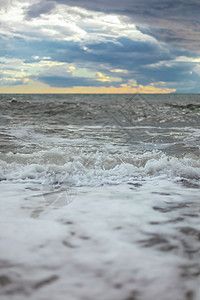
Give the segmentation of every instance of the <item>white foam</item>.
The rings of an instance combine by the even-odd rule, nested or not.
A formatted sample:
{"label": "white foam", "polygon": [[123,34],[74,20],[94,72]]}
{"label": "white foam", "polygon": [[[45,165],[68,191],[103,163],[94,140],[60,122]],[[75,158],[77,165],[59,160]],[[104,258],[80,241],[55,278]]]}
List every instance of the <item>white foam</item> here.
{"label": "white foam", "polygon": [[89,153],[73,148],[73,152],[69,149],[54,148],[47,151],[41,151],[30,154],[14,154],[11,152],[7,154],[0,154],[0,175],[2,180],[23,181],[27,181],[44,182],[53,175],[59,183],[67,182],[72,185],[79,186],[87,185],[94,186],[125,183],[136,178],[144,178],[152,176],[157,176],[164,175],[173,180],[180,178],[185,178],[197,181],[200,177],[200,161],[193,157],[170,157],[158,151],[147,152],[143,154],[130,153],[126,152],[122,153],[94,152]]}
{"label": "white foam", "polygon": [[[111,300],[132,299],[139,294],[145,300],[160,299],[165,300],[178,299],[183,299],[188,290],[196,291],[198,300],[199,278],[194,276],[190,278],[181,276],[187,267],[191,269],[191,261],[184,252],[187,242],[185,235],[180,236],[181,221],[178,225],[170,221],[176,220],[180,215],[180,210],[175,209],[169,213],[161,213],[151,207],[155,206],[168,208],[166,201],[173,201],[174,205],[182,204],[193,196],[198,200],[198,191],[194,191],[180,190],[177,185],[165,180],[152,180],[144,184],[139,190],[130,189],[128,185],[121,185],[116,187],[92,188],[79,188],[75,199],[71,204],[60,209],[49,206],[38,190],[27,189],[27,184],[1,183],[0,213],[1,217],[0,245],[2,278],[9,278],[10,284],[1,287],[2,299],[7,299],[7,295],[12,292],[13,299],[30,299],[53,299],[66,300],[66,295],[68,300],[95,299],[107,299]],[[194,273],[198,271],[198,252],[192,261]],[[159,249],[166,245],[176,247],[168,251]],[[156,245],[145,247],[153,237]],[[193,238],[192,249],[197,249],[198,242]],[[197,228],[194,217],[188,225]],[[162,196],[160,195],[167,190],[171,195]],[[186,221],[182,226],[188,226]],[[155,226],[152,222],[160,224]],[[156,237],[161,240],[156,242]]]}

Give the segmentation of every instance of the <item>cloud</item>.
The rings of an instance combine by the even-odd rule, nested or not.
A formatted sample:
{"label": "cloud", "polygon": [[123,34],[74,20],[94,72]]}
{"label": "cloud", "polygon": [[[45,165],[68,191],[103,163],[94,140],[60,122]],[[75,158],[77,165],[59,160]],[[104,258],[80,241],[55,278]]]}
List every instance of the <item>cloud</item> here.
{"label": "cloud", "polygon": [[92,0],[58,0],[55,2],[75,6],[82,7],[91,10],[100,11],[106,13],[112,13],[129,17],[133,23],[141,26],[140,29],[143,28],[144,32],[150,32],[156,37],[168,42],[194,50],[200,51],[200,34],[199,36],[200,24],[199,14],[200,8],[200,4],[199,0],[179,0],[175,1],[171,0],[139,0],[141,1],[133,0],[111,0],[113,1],[99,0],[94,1]]}
{"label": "cloud", "polygon": [[12,1],[10,0],[1,0],[0,3],[0,9],[2,9],[2,11],[7,9],[11,4]]}
{"label": "cloud", "polygon": [[28,83],[30,74],[25,70],[18,67],[21,65],[21,61],[19,60],[13,59],[9,61],[10,60],[4,60],[4,62],[3,59],[0,62],[0,86],[14,86],[27,84]]}
{"label": "cloud", "polygon": [[[184,87],[181,82],[191,82],[191,80],[199,81],[200,75],[195,70],[198,63],[198,59],[194,57],[189,57],[193,53],[182,51],[177,51],[170,47],[168,48],[157,43],[143,42],[138,42],[125,38],[120,38],[112,42],[110,40],[99,43],[100,42],[86,44],[88,50],[84,50],[81,43],[73,42],[47,41],[33,40],[26,42],[22,39],[17,38],[4,45],[1,50],[3,55],[7,56],[7,60],[2,60],[3,64],[2,68],[8,69],[16,65],[11,75],[16,78],[21,69],[25,70],[24,78],[28,78],[37,79],[45,83],[55,87],[90,86],[107,86],[111,85],[118,87],[122,84],[130,85],[130,80],[137,80],[138,84],[143,85],[148,85],[152,83],[161,81],[165,82],[168,88],[176,88],[182,92]],[[5,86],[10,81],[4,81]]]}
{"label": "cloud", "polygon": [[[0,73],[1,81],[5,86],[13,84],[27,84],[27,80],[38,80],[52,87],[67,88],[80,86],[85,87],[89,86],[133,90],[142,86],[144,91],[165,89],[182,91],[191,90],[200,90],[197,84],[200,78],[199,57],[198,49],[199,45],[199,23],[197,16],[198,2],[193,0],[189,2],[182,0],[174,2],[167,0],[160,1],[156,0],[148,0],[100,1],[82,0],[70,1],[58,0],[52,1],[24,0],[17,0],[10,2],[1,1],[1,22],[0,33],[1,69]],[[160,85],[154,86],[159,82],[164,82],[165,87]],[[191,17],[194,10],[194,18]]]}
{"label": "cloud", "polygon": [[104,40],[109,38],[111,40],[121,37],[127,37],[137,41],[147,40],[151,41],[156,40],[149,35],[143,33],[131,22],[123,21],[123,19],[116,15],[107,15],[103,13],[93,12],[89,12],[84,9],[76,7],[72,7],[65,5],[55,4],[55,1],[48,1],[38,2],[30,5],[31,2],[27,0],[25,3],[15,2],[15,5],[11,6],[9,10],[1,16],[1,23],[0,34],[12,37],[20,37],[28,40],[32,39],[72,41],[81,42],[84,47],[84,42],[104,41]]}
{"label": "cloud", "polygon": [[98,80],[104,82],[111,81],[110,77],[108,76],[103,75],[101,72],[97,72],[98,78]]}
{"label": "cloud", "polygon": [[121,78],[117,77],[112,77],[105,75],[100,72],[98,72],[96,73],[98,77],[97,80],[101,81],[102,82],[120,82],[122,81]]}
{"label": "cloud", "polygon": [[[15,2],[6,12],[2,11],[1,17],[1,21],[0,34],[1,35],[7,38],[11,38],[16,37],[26,39],[27,41],[32,40],[58,40],[62,41],[67,40],[72,40],[76,41],[81,40],[86,33],[77,23],[76,12],[72,15],[67,12],[67,7],[63,10],[58,9],[57,13],[52,12],[53,8],[53,3],[51,0],[50,5],[45,2],[41,4],[41,9],[39,8],[41,3],[37,3],[30,7],[30,1],[26,0],[25,3],[21,2]],[[39,16],[35,20],[29,16],[34,14]],[[36,8],[40,9],[36,14]],[[48,14],[44,14],[45,11],[49,13]]]}
{"label": "cloud", "polygon": [[149,66],[149,68],[144,68],[146,69],[141,68],[141,72],[144,76],[143,83],[147,82],[149,82],[144,79],[147,78],[152,82],[155,82],[159,80],[165,82],[165,85],[171,88],[176,87],[177,92],[183,93],[198,92],[198,94],[200,90],[197,84],[199,82],[200,78],[200,74],[197,72],[195,63],[187,62],[182,62],[170,61],[172,62],[167,62],[167,64],[163,64],[159,66]]}
{"label": "cloud", "polygon": [[117,39],[113,42],[109,40],[102,42],[97,41],[93,43],[90,42],[86,44],[87,50],[84,49],[81,43],[70,41],[45,41],[35,40],[25,41],[21,38],[13,38],[12,40],[2,41],[1,46],[0,45],[2,56],[10,57],[10,58],[14,57],[25,60],[25,62],[35,62],[37,57],[38,62],[43,57],[51,57],[51,61],[58,61],[67,63],[86,64],[95,69],[98,62],[98,68],[102,67],[102,65],[109,67],[110,70],[116,69],[127,70],[122,72],[124,75],[128,75],[128,70],[132,70],[138,66],[155,63],[164,60],[169,60],[176,57],[172,50],[171,53],[167,48],[163,47],[158,44],[154,44],[149,42],[136,42],[126,38],[121,38]]}
{"label": "cloud", "polygon": [[28,19],[31,18],[39,17],[42,14],[47,14],[51,12],[55,7],[56,6],[56,2],[54,1],[50,1],[46,2],[44,1],[42,2],[38,2],[30,6],[26,11],[26,16]]}
{"label": "cloud", "polygon": [[[180,0],[175,1],[169,0],[138,0],[112,0],[108,1],[104,0],[54,0],[44,0],[38,1],[32,0],[20,1],[8,1],[1,0],[1,7],[10,7],[6,14],[1,15],[1,21],[5,20],[1,26],[0,32],[7,34],[11,34],[7,27],[15,27],[15,32],[12,30],[12,34],[30,37],[31,36],[44,38],[67,39],[73,40],[92,39],[97,39],[104,36],[112,38],[121,36],[125,36],[134,39],[138,39],[153,38],[191,50],[200,51],[200,20],[199,18],[200,4],[199,0],[190,0],[192,1]],[[20,27],[20,20],[23,21]],[[15,11],[15,14],[10,12]]]}
{"label": "cloud", "polygon": [[118,77],[112,77],[105,75],[100,72],[94,72],[87,70],[89,69],[74,67],[76,66],[65,63],[61,63],[57,62],[57,65],[46,68],[41,72],[30,78],[38,80],[52,87],[60,87],[64,88],[68,87],[85,86],[94,86],[94,87],[114,85],[115,86],[119,86],[119,83],[123,81]]}
{"label": "cloud", "polygon": [[[14,86],[27,84],[27,83],[29,80],[30,79],[26,77],[26,73],[22,71],[17,73],[14,73],[14,70],[7,70],[5,71],[1,70],[0,73],[0,86]],[[15,75],[15,76],[12,75],[16,74]]]}

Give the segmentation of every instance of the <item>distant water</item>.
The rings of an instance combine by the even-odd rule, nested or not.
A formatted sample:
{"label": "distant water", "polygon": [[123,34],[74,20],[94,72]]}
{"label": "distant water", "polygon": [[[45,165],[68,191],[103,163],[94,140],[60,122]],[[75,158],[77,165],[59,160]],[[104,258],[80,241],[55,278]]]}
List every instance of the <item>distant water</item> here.
{"label": "distant water", "polygon": [[[94,226],[97,211],[102,210],[102,228],[97,221],[96,229],[108,234],[114,246],[108,245],[105,239],[105,248],[100,244],[101,253],[96,254],[96,248],[88,247],[88,251],[93,248],[94,260],[103,259],[113,253],[113,266],[104,266],[100,283],[93,282],[94,286],[100,284],[102,290],[107,289],[108,293],[103,299],[103,294],[86,289],[82,291],[84,298],[75,292],[76,282],[71,282],[70,299],[78,299],[133,300],[141,299],[146,300],[156,299],[169,300],[196,300],[200,299],[200,150],[200,95],[181,95],[176,94],[164,95],[62,95],[47,94],[19,95],[0,95],[0,185],[6,196],[11,187],[17,193],[18,189],[28,190],[34,194],[27,198],[30,202],[31,210],[30,217],[38,220],[51,219],[51,215],[44,217],[45,204],[54,204],[54,209],[70,211],[75,207],[80,215],[79,205],[88,205],[84,209],[89,215],[83,219],[83,227],[86,232],[90,226]],[[92,268],[93,260],[88,258],[88,279],[100,266]],[[123,274],[108,287],[107,278],[112,281],[115,272]],[[29,289],[21,294],[34,297],[33,283]],[[17,282],[6,269],[7,282]],[[127,243],[126,254],[115,252]],[[125,273],[123,266],[123,261],[127,263],[126,256],[130,259]],[[5,286],[4,296],[10,291],[11,283]],[[65,290],[60,289],[60,299],[64,299]],[[72,266],[77,264],[77,257],[72,257]],[[75,211],[72,217],[74,223],[78,222]],[[16,260],[4,253],[4,259]],[[18,269],[21,276],[25,276],[24,270]],[[25,198],[21,194],[21,208]],[[10,239],[8,246],[15,247]],[[90,232],[91,236],[95,239],[95,232]],[[44,268],[38,265],[38,273]],[[61,219],[57,213],[56,222]],[[59,273],[59,278],[63,278],[63,274]],[[5,197],[0,202],[8,201]],[[17,288],[13,295],[18,295]],[[116,261],[119,255],[122,260]],[[74,269],[74,277],[78,276]],[[45,199],[46,203],[40,202]],[[67,240],[66,245],[70,246]]]}

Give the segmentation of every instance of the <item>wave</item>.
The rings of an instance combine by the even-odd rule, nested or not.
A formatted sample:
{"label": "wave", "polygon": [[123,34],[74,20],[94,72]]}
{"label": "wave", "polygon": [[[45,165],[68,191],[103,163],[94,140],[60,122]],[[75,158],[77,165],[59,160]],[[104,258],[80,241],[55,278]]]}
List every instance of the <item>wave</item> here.
{"label": "wave", "polygon": [[182,179],[194,180],[198,181],[200,178],[200,161],[197,157],[189,155],[182,157],[170,156],[158,151],[151,151],[141,154],[125,152],[124,153],[116,152],[87,152],[81,151],[75,148],[71,149],[66,149],[54,148],[50,150],[35,152],[31,154],[12,153],[12,152],[6,154],[0,153],[0,180],[19,182],[27,182],[51,184],[64,184],[70,186],[96,186],[125,183],[136,179],[140,180],[149,177],[163,175],[173,180]]}

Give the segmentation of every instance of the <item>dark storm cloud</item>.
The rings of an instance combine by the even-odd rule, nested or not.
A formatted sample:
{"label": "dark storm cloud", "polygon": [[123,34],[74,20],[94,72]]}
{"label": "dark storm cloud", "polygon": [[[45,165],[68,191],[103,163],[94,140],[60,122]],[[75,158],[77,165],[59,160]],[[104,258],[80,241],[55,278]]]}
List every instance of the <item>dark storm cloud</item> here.
{"label": "dark storm cloud", "polygon": [[151,30],[152,35],[161,40],[190,49],[200,51],[200,20],[199,16],[200,8],[200,0],[194,0],[188,1],[184,0],[144,0],[112,0],[108,1],[104,0],[61,0],[51,1],[45,0],[47,1],[42,1],[30,7],[27,13],[29,17],[36,17],[43,13],[47,13],[54,7],[55,3],[64,4],[71,6],[76,6],[95,11],[100,11],[106,13],[113,13],[129,17],[132,22],[138,25],[141,30]]}
{"label": "dark storm cloud", "polygon": [[54,53],[53,59],[58,61],[71,63],[69,62],[90,63],[95,63],[97,68],[101,64],[109,65],[113,69],[125,69],[131,71],[153,64],[164,61],[169,61],[174,59],[178,56],[183,56],[194,57],[195,53],[189,51],[183,50],[178,50],[172,47],[162,47],[158,44],[153,43],[148,41],[134,41],[130,39],[126,38],[118,38],[115,42],[107,41],[95,43],[86,44],[87,48],[87,51],[84,51],[80,45],[74,42],[70,42],[66,43],[66,47],[63,48],[62,52],[60,51]]}
{"label": "dark storm cloud", "polygon": [[153,22],[159,19],[162,19],[164,23],[166,20],[170,20],[185,21],[183,22],[191,21],[194,25],[197,21],[199,24],[199,18],[200,4],[199,0],[162,0],[124,0],[112,0],[108,1],[104,0],[95,0],[97,1],[89,0],[56,0],[56,2],[73,6],[77,6],[85,8],[91,10],[95,10],[104,12],[109,13],[115,13],[123,15],[133,16],[136,20],[145,21],[146,19]]}
{"label": "dark storm cloud", "polygon": [[133,41],[127,38],[119,38],[114,42],[108,41],[86,44],[87,48],[87,51],[84,51],[77,43],[71,42],[67,43],[67,47],[62,52],[57,54],[54,59],[65,62],[71,62],[71,61],[103,63],[108,64],[113,68],[124,68],[129,69],[139,65],[151,64],[159,61],[164,60],[170,59],[173,57],[164,48],[162,53],[159,48],[155,44],[148,42],[137,41]]}
{"label": "dark storm cloud", "polygon": [[99,63],[108,64],[112,68],[122,68],[131,69],[136,66],[155,63],[161,60],[168,60],[176,56],[164,48],[161,50],[158,45],[148,42],[138,41],[140,42],[133,41],[127,38],[120,38],[115,41],[117,42],[108,41],[86,44],[87,48],[86,52],[80,44],[72,41],[67,42],[65,41],[41,41],[35,40],[25,41],[21,38],[12,38],[12,39],[2,42],[0,48],[2,55],[10,58],[14,57],[17,58],[24,59],[26,63],[35,62],[34,56],[42,57],[43,56],[50,56],[55,61],[71,63]]}

